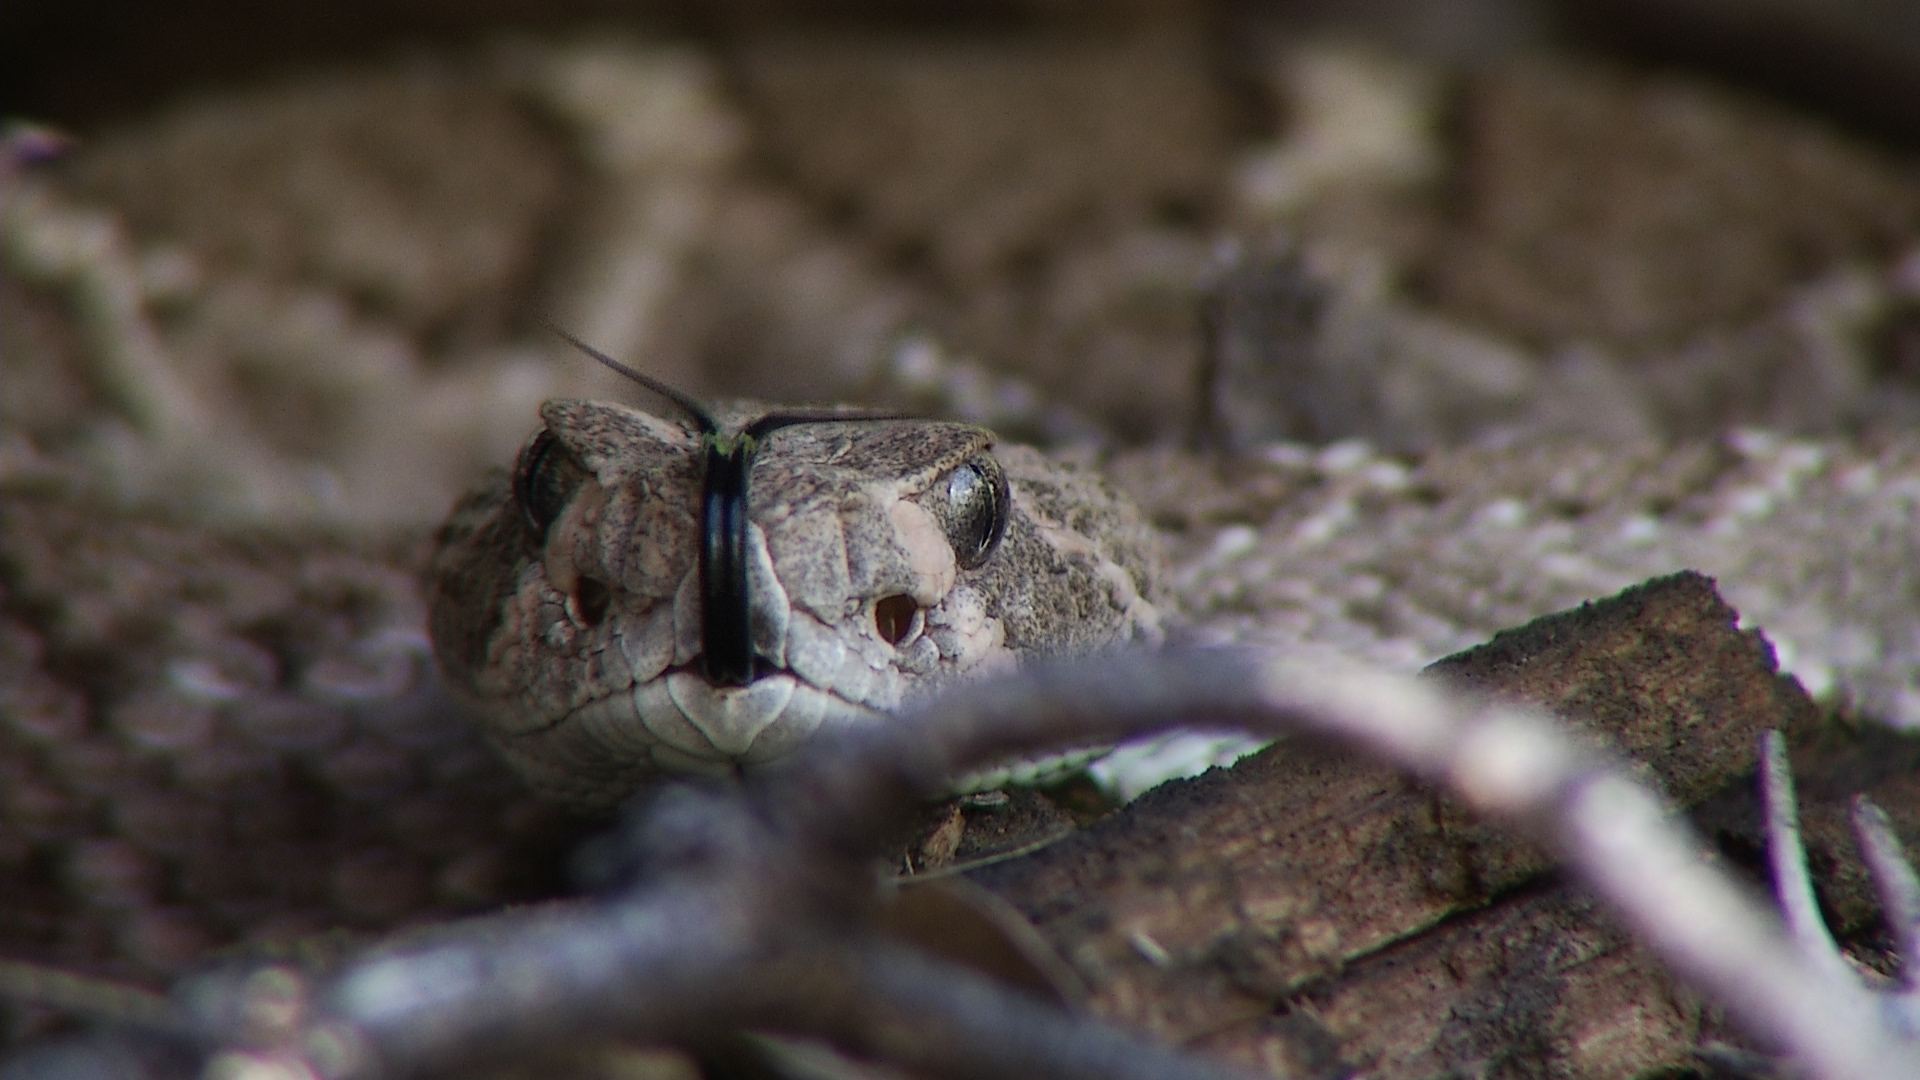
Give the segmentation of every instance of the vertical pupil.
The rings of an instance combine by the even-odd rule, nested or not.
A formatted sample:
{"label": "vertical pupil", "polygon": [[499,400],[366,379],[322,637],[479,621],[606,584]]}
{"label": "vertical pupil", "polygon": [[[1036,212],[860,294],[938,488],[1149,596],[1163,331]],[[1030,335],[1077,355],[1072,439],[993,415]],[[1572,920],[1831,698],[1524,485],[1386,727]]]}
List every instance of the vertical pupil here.
{"label": "vertical pupil", "polygon": [[517,494],[525,517],[534,534],[543,537],[551,524],[559,515],[571,493],[569,481],[578,477],[568,475],[570,462],[550,432],[542,431],[524,453],[523,461],[516,478]]}
{"label": "vertical pupil", "polygon": [[966,563],[978,557],[991,527],[992,495],[977,467],[969,464],[956,469],[949,480],[949,502],[954,511],[954,542],[961,562]]}
{"label": "vertical pupil", "polygon": [[948,494],[950,502],[957,507],[964,507],[977,498],[977,491],[982,485],[982,479],[976,467],[971,465],[965,465],[954,471],[949,480],[949,489]]}
{"label": "vertical pupil", "polygon": [[949,515],[947,523],[948,537],[960,565],[965,568],[978,565],[994,547],[1004,526],[1004,508],[1000,489],[979,464],[969,463],[957,468],[950,474],[947,485]]}

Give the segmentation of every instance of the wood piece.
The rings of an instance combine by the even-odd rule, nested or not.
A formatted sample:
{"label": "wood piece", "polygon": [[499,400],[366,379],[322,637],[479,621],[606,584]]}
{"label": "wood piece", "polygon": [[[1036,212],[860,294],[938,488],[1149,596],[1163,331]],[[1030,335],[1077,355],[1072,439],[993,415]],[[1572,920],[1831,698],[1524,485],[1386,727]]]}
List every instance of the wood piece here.
{"label": "wood piece", "polygon": [[[1702,1033],[1702,1010],[1579,889],[1559,882],[1539,849],[1390,770],[1296,739],[1227,769],[1153,791],[1124,812],[1034,856],[977,871],[973,877],[1023,910],[1089,984],[1096,1012],[1260,1066],[1338,1061],[1381,1077],[1476,1073],[1504,1062],[1577,1076],[1614,1076],[1683,1064]],[[1818,713],[1795,682],[1778,674],[1765,639],[1743,630],[1705,577],[1683,572],[1538,621],[1433,666],[1434,678],[1560,710],[1576,728],[1638,761],[1646,777],[1684,806],[1748,779],[1765,728],[1809,733]]]}

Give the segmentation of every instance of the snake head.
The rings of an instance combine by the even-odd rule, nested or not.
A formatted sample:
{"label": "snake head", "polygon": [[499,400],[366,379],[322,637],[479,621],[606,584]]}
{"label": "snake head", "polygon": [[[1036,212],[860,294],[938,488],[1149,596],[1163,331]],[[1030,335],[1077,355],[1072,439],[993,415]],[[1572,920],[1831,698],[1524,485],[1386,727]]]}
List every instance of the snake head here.
{"label": "snake head", "polygon": [[[441,531],[431,573],[432,632],[441,670],[491,740],[536,788],[579,806],[610,806],[660,772],[732,772],[782,757],[822,728],[878,721],[912,696],[1037,655],[1080,651],[1156,635],[1159,616],[1150,596],[1155,548],[1140,515],[1091,474],[1055,465],[1028,448],[999,446],[986,429],[952,422],[823,417],[767,425],[765,411],[742,408],[715,414],[712,432],[613,403],[555,400],[511,471],[491,477],[458,505]],[[722,647],[738,653],[716,664]]]}

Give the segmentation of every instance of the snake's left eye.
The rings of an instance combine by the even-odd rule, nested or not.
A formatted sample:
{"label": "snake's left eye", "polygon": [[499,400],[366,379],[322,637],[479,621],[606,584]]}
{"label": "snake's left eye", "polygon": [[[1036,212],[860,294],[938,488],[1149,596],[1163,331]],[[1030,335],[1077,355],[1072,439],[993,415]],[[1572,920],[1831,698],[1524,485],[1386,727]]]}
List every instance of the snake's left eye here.
{"label": "snake's left eye", "polygon": [[586,472],[571,456],[550,431],[543,428],[528,443],[517,460],[513,477],[513,491],[529,529],[537,540],[544,540],[547,530],[564,509],[586,476]]}
{"label": "snake's left eye", "polygon": [[984,453],[973,457],[949,473],[945,485],[944,513],[939,514],[960,569],[971,569],[981,565],[992,555],[1005,533],[1011,506],[1011,494],[1004,472],[994,458]]}

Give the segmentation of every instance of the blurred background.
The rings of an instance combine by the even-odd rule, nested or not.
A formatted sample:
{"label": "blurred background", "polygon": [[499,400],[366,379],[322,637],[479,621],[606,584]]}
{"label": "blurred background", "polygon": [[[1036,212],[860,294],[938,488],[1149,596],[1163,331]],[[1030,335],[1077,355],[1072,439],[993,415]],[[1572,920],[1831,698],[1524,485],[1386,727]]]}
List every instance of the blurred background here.
{"label": "blurred background", "polygon": [[1230,52],[1236,36],[1250,29],[1336,31],[1440,59],[1463,60],[1527,48],[1574,49],[1643,64],[1694,70],[1753,88],[1911,145],[1920,138],[1920,7],[1904,0],[1473,0],[1446,4],[1399,0],[1260,2],[1256,0],[1130,0],[1098,4],[1075,0],[940,0],[904,5],[865,0],[555,0],[547,3],[406,1],[384,4],[258,4],[213,0],[157,5],[92,1],[17,0],[0,13],[0,106],[11,115],[33,115],[79,127],[139,116],[159,103],[190,92],[237,85],[292,67],[365,59],[408,47],[473,45],[502,31],[561,32],[587,25],[613,26],[725,48],[753,36],[808,30],[894,30],[937,33],[1035,34],[1114,31],[1160,20],[1196,24]]}
{"label": "blurred background", "polygon": [[1920,421],[1920,4],[1897,0],[1473,0],[1457,3],[873,2],[243,4],[208,0],[162,5],[17,0],[0,11],[0,93],[9,129],[0,324],[7,374],[0,463],[12,482],[68,484],[207,514],[425,526],[480,469],[509,459],[549,394],[633,395],[561,348],[546,319],[697,394],[855,401],[968,417],[1041,443],[1099,448],[1161,443],[1242,448],[1358,438],[1395,453],[1563,436],[1638,442],[1709,435],[1739,426],[1862,437]]}

